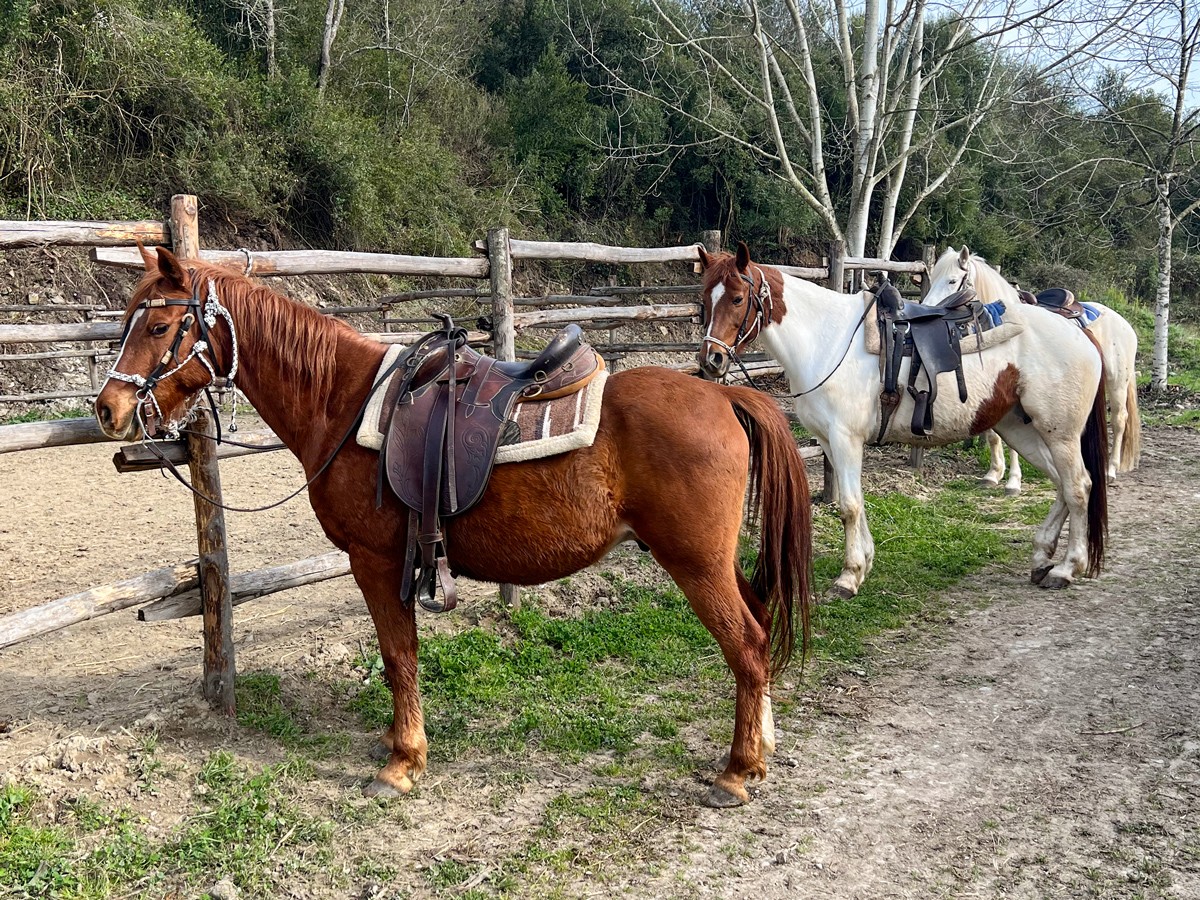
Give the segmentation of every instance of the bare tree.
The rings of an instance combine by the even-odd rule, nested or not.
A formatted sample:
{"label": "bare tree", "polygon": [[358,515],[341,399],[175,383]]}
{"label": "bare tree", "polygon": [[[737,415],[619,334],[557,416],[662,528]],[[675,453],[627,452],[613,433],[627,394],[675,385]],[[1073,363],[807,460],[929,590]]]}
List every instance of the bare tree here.
{"label": "bare tree", "polygon": [[616,93],[660,103],[692,126],[698,142],[716,137],[741,146],[760,159],[799,194],[833,237],[844,240],[851,255],[863,255],[872,229],[878,255],[887,257],[923,202],[942,187],[970,152],[979,152],[979,127],[1025,81],[1067,66],[1073,52],[1102,45],[1134,0],[1038,0],[972,0],[953,6],[926,0],[869,0],[858,7],[847,0],[696,0],[647,0],[654,15],[643,22],[650,50],[636,65],[607,59],[602,43],[579,11],[570,12],[572,33]]}
{"label": "bare tree", "polygon": [[1127,152],[1119,164],[1141,170],[1157,228],[1157,270],[1155,290],[1155,327],[1150,388],[1158,393],[1165,389],[1168,375],[1168,334],[1174,237],[1179,226],[1200,210],[1200,77],[1194,70],[1200,41],[1200,7],[1191,0],[1154,0],[1136,27],[1122,27],[1121,43],[1100,60],[1107,68],[1104,76],[1093,82],[1084,96],[1095,109],[1095,119],[1108,125]]}
{"label": "bare tree", "polygon": [[319,96],[323,97],[328,84],[331,71],[332,48],[337,35],[345,8],[345,0],[328,0],[319,61],[317,85]]}

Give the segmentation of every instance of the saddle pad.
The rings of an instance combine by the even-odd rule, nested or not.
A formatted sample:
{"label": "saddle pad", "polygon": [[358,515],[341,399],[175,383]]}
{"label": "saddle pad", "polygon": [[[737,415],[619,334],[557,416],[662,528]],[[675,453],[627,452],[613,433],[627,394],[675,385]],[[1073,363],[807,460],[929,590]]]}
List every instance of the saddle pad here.
{"label": "saddle pad", "polygon": [[520,438],[510,443],[502,443],[497,452],[496,464],[533,460],[591,446],[595,439],[600,419],[604,389],[609,373],[605,368],[599,372],[583,389],[573,394],[550,400],[526,400],[515,405],[510,420],[520,428]]}
{"label": "saddle pad", "polygon": [[[529,400],[517,403],[512,414],[522,434],[518,443],[501,444],[496,459],[497,464],[542,458],[590,446],[594,441],[599,423],[604,386],[609,373],[603,369],[580,391],[555,400]],[[385,437],[378,427],[389,385],[380,385],[379,381],[404,348],[396,344],[388,349],[373,382],[378,386],[367,407],[356,436],[357,443],[365,448],[380,451]],[[402,373],[393,373],[393,378]]]}
{"label": "saddle pad", "polygon": [[[963,355],[975,353],[1004,342],[1021,333],[1024,329],[1023,325],[1011,321],[1001,323],[986,331],[978,338],[973,334],[961,339],[961,351]],[[863,325],[865,348],[869,354],[877,356],[881,353],[881,338],[876,315],[868,315]],[[869,294],[865,302],[870,304],[871,298]]]}
{"label": "saddle pad", "polygon": [[1080,302],[1083,309],[1083,327],[1086,328],[1095,322],[1104,312],[1103,308],[1087,302]]}

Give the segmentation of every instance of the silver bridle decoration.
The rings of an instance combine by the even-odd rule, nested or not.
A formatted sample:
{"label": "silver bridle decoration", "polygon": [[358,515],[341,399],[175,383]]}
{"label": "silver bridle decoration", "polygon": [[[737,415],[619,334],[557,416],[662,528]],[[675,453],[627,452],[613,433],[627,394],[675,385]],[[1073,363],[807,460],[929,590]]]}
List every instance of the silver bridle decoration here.
{"label": "silver bridle decoration", "polygon": [[[169,439],[178,439],[180,426],[191,420],[201,397],[200,390],[195,393],[179,419],[167,421],[155,394],[154,390],[157,385],[181,370],[195,358],[208,370],[209,380],[205,388],[218,384],[222,379],[217,373],[209,341],[205,339],[216,324],[218,317],[225,319],[230,333],[233,360],[220,390],[236,391],[235,380],[239,366],[239,355],[237,333],[231,313],[220,301],[213,279],[209,279],[206,301],[201,312],[203,322],[202,337],[194,342],[186,357],[169,370],[159,373],[156,368],[168,365],[176,356],[178,344],[195,323],[195,316],[190,310],[200,305],[194,299],[190,302],[179,301],[174,304],[187,306],[189,310],[181,321],[172,349],[166,353],[150,376],[121,372],[116,367],[122,357],[132,331],[125,335],[119,352],[106,377],[134,385],[138,388],[136,414],[141,430],[143,443],[147,438],[147,424],[145,418],[145,406],[150,405]],[[142,302],[148,308],[168,305],[166,298],[157,298]],[[233,421],[236,414],[236,395],[234,395],[234,410],[231,420],[232,431],[237,429]]]}

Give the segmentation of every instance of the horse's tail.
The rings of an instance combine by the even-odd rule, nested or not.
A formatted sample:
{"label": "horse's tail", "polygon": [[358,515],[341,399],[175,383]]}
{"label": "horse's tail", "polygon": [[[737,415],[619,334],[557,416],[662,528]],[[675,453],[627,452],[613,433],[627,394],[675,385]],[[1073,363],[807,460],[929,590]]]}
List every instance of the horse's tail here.
{"label": "horse's tail", "polygon": [[1140,464],[1141,444],[1141,426],[1140,413],[1138,407],[1136,382],[1132,377],[1128,382],[1125,399],[1127,420],[1120,448],[1115,448],[1118,453],[1118,472],[1126,472],[1134,470]]}
{"label": "horse's tail", "polygon": [[752,389],[729,387],[726,393],[750,442],[750,517],[760,523],[759,550],[750,585],[770,614],[771,678],[777,677],[789,663],[795,642],[793,607],[799,606],[803,655],[807,652],[810,629],[809,615],[812,553],[812,514],[805,466],[786,418],[773,399]]}
{"label": "horse's tail", "polygon": [[[1086,469],[1091,479],[1087,513],[1088,576],[1094,577],[1102,571],[1108,524],[1107,493],[1108,433],[1106,415],[1106,396],[1103,363],[1101,358],[1101,373],[1091,411],[1080,439],[1081,452]],[[1085,331],[1087,335],[1099,353],[1099,347],[1091,334]]]}

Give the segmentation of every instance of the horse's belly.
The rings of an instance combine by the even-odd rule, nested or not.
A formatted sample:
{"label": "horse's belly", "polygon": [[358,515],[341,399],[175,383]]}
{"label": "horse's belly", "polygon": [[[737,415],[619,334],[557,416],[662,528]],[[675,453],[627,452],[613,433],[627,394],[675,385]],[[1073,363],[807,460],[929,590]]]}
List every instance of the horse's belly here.
{"label": "horse's belly", "polygon": [[[902,371],[899,390],[902,399],[891,418],[885,438],[888,442],[908,443],[920,446],[942,446],[983,432],[994,426],[1017,403],[1019,372],[1007,359],[988,358],[993,354],[985,353],[964,356],[963,368],[968,400],[960,400],[958,381],[955,372],[942,372],[937,379],[937,395],[933,407],[933,423],[929,435],[916,435],[912,430],[915,400],[909,395],[907,367]],[[924,371],[918,374],[916,386],[917,390],[928,390],[927,380]]]}

